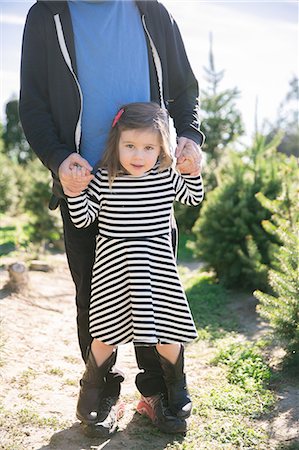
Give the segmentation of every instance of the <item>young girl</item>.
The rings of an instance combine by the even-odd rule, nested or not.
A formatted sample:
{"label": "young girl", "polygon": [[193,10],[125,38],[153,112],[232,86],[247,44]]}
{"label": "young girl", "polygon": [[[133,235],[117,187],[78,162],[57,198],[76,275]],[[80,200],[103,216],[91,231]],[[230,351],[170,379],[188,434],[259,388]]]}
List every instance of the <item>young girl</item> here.
{"label": "young girl", "polygon": [[[200,172],[191,176],[181,175],[175,171],[171,155],[167,112],[154,103],[132,103],[121,108],[114,119],[107,146],[100,168],[86,190],[76,197],[67,197],[71,218],[76,227],[86,227],[98,219],[98,231],[95,262],[92,277],[90,308],[90,330],[93,340],[80,393],[76,416],[85,423],[94,423],[97,419],[96,408],[100,401],[102,391],[101,382],[114,362],[113,352],[118,345],[132,342],[136,345],[156,346],[168,390],[168,405],[172,413],[184,419],[191,414],[191,401],[187,390],[183,366],[183,343],[196,339],[197,333],[177,270],[170,234],[170,223],[174,199],[189,205],[197,205],[203,200],[203,187]],[[137,409],[142,413],[147,413],[146,398],[143,398]],[[85,169],[75,166],[73,172],[75,178],[80,177]]]}

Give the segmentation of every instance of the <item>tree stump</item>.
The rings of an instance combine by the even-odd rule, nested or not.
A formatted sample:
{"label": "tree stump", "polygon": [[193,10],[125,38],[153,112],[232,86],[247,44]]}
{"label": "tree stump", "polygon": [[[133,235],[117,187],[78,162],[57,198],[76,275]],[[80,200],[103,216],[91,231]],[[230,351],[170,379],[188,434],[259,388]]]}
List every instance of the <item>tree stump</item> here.
{"label": "tree stump", "polygon": [[7,286],[12,292],[24,292],[28,291],[29,285],[29,280],[28,271],[25,265],[25,264],[19,262],[15,262],[8,267],[9,279]]}

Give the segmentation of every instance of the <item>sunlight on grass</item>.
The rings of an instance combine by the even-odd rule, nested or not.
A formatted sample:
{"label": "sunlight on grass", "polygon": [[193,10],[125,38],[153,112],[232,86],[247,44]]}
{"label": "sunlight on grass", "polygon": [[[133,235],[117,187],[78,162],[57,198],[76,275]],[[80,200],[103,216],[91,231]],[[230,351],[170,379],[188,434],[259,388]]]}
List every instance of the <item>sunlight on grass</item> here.
{"label": "sunlight on grass", "polygon": [[[198,360],[206,342],[211,346],[210,353],[215,355],[212,360],[208,361],[207,369],[198,376],[198,383],[189,386],[193,401],[193,413],[191,417],[189,430],[183,443],[168,444],[167,449],[172,450],[194,449],[199,450],[211,450],[252,449],[269,450],[267,433],[257,421],[264,414],[270,411],[274,404],[276,399],[274,395],[268,388],[270,377],[270,369],[262,357],[262,342],[259,346],[250,342],[240,342],[238,318],[228,307],[229,296],[225,289],[219,284],[211,274],[196,272],[191,272],[183,268],[180,272],[199,334],[198,343],[192,345],[192,355],[197,355]],[[196,372],[196,363],[192,367]],[[195,351],[198,344],[198,352]]]}
{"label": "sunlight on grass", "polygon": [[29,242],[27,234],[28,226],[28,219],[26,215],[15,217],[7,217],[6,215],[0,214],[0,221],[2,226],[0,226],[0,255],[2,256],[10,254],[15,254],[16,251],[23,249],[27,246]]}
{"label": "sunlight on grass", "polygon": [[62,371],[60,368],[47,368],[46,371],[47,374],[53,375],[61,377],[64,375],[63,369]]}
{"label": "sunlight on grass", "polygon": [[17,381],[18,381],[20,387],[25,387],[33,380],[37,377],[38,373],[36,370],[29,367],[29,368],[22,372]]}
{"label": "sunlight on grass", "polygon": [[69,427],[72,422],[70,421],[62,420],[52,415],[49,417],[41,416],[36,410],[29,408],[23,408],[17,411],[13,412],[6,410],[4,407],[0,406],[0,426],[3,432],[1,442],[1,448],[8,450],[23,450],[30,447],[24,447],[24,435],[29,436],[34,428],[44,430],[49,428],[49,432],[55,431]]}
{"label": "sunlight on grass", "polygon": [[179,233],[178,246],[178,254],[177,256],[179,261],[184,262],[188,262],[195,261],[195,260],[192,249],[190,247],[189,243],[194,241],[195,239],[194,235],[190,234],[188,235],[183,233]]}
{"label": "sunlight on grass", "polygon": [[181,275],[186,291],[186,293],[197,329],[198,329],[199,339],[208,339],[213,340],[224,336],[228,333],[238,329],[237,321],[228,310],[227,305],[228,296],[226,291],[220,284],[216,284],[215,280],[212,274],[197,272],[191,275],[183,271]]}
{"label": "sunlight on grass", "polygon": [[63,384],[65,385],[72,386],[76,386],[77,388],[78,384],[78,380],[76,379],[70,379],[68,378],[64,380]]}

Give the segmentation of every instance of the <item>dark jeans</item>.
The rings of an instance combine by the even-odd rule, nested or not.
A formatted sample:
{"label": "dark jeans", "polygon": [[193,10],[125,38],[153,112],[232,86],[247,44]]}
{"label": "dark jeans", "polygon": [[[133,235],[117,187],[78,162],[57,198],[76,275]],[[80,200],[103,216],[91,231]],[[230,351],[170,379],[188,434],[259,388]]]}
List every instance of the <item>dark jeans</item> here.
{"label": "dark jeans", "polygon": [[[79,229],[74,226],[70,218],[68,208],[65,200],[60,200],[60,206],[64,229],[64,238],[67,257],[70,270],[76,289],[77,327],[79,343],[83,360],[86,361],[88,350],[92,341],[92,338],[89,332],[89,308],[91,288],[91,278],[95,255],[96,236],[98,231],[97,222],[95,222],[86,228]],[[135,348],[136,359],[138,366],[142,371],[136,377],[136,384],[139,391],[146,396],[152,395],[166,391],[162,370],[154,347],[139,346]]]}

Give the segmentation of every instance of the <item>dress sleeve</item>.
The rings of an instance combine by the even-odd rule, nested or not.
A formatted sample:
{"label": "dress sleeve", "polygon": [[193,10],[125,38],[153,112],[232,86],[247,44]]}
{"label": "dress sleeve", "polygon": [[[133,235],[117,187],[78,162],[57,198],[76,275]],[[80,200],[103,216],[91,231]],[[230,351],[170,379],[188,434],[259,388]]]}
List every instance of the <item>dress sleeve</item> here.
{"label": "dress sleeve", "polygon": [[175,191],[175,200],[187,205],[192,206],[196,206],[202,202],[204,195],[204,189],[201,175],[195,176],[186,175],[182,175],[175,171],[176,170],[171,169],[171,173],[174,191]]}
{"label": "dress sleeve", "polygon": [[89,184],[88,188],[81,192],[81,194],[75,197],[67,197],[67,201],[69,209],[71,219],[74,225],[78,228],[83,228],[87,227],[96,220],[97,216],[98,217],[102,202],[101,183],[101,175],[98,171],[95,177]]}

